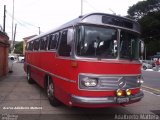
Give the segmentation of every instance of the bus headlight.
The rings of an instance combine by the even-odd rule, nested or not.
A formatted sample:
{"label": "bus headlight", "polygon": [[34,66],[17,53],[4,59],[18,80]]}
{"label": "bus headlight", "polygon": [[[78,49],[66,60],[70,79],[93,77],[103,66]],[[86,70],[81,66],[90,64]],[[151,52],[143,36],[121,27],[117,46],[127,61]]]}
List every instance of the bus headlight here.
{"label": "bus headlight", "polygon": [[142,84],[144,83],[143,77],[142,76],[138,76],[137,81],[137,83]]}
{"label": "bus headlight", "polygon": [[81,80],[83,81],[81,81],[84,86],[89,87],[95,87],[96,86],[98,82],[97,79],[93,78],[90,78],[86,77]]}

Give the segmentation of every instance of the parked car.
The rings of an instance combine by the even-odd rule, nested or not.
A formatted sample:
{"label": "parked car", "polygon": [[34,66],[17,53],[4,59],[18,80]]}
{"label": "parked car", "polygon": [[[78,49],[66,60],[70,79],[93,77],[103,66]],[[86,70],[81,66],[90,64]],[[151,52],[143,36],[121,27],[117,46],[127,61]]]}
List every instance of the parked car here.
{"label": "parked car", "polygon": [[153,67],[153,63],[154,65],[153,61],[149,60],[143,60],[141,61],[142,65],[142,69],[144,70],[148,69],[152,69]]}
{"label": "parked car", "polygon": [[18,59],[18,61],[23,63],[24,61],[24,56],[19,56]]}

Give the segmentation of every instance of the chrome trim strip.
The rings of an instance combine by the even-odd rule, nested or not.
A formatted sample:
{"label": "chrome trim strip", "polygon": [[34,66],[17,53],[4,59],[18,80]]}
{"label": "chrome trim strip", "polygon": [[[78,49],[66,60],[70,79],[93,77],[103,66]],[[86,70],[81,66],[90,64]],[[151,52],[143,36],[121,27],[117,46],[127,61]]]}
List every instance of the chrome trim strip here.
{"label": "chrome trim strip", "polygon": [[94,77],[103,77],[101,78],[106,77],[117,77],[130,76],[138,76],[142,74],[100,74],[86,73],[81,73],[78,75],[84,75]]}
{"label": "chrome trim strip", "polygon": [[56,53],[56,50],[40,50],[36,51],[38,50],[34,50],[32,51],[29,50],[24,52],[29,53],[42,53],[40,52],[45,53],[43,52],[49,53],[47,52],[51,53],[49,52]]}
{"label": "chrome trim strip", "polygon": [[137,60],[133,60],[132,63],[130,60],[126,60],[118,59],[119,58],[115,59],[104,59],[92,58],[84,57],[80,57],[76,55],[74,55],[75,60],[74,58],[73,60],[79,61],[92,62],[96,62],[107,63],[111,63],[124,64],[140,64],[138,65],[142,64]]}
{"label": "chrome trim strip", "polygon": [[94,97],[83,97],[72,95],[71,98],[72,103],[73,102],[80,103],[95,104],[99,104],[110,103],[114,103],[116,101],[116,97],[100,97],[94,98],[96,97],[92,98]]}
{"label": "chrome trim strip", "polygon": [[[122,104],[120,103],[118,103],[117,100],[118,97],[85,97],[73,95],[71,95],[71,100],[74,104],[75,103],[87,104],[85,103],[90,104],[112,104],[110,103],[115,104]],[[141,100],[144,96],[144,94],[141,90],[139,93],[134,95],[129,96],[125,96],[129,98],[129,102],[134,102],[134,101]],[[122,103],[123,104],[128,103],[128,102],[124,102],[126,103]]]}
{"label": "chrome trim strip", "polygon": [[65,81],[73,83],[77,83],[76,82],[75,80],[71,80],[67,78],[60,76],[57,75],[44,70],[40,68],[35,66],[28,63],[25,63],[28,65],[35,68],[48,74],[58,78]]}

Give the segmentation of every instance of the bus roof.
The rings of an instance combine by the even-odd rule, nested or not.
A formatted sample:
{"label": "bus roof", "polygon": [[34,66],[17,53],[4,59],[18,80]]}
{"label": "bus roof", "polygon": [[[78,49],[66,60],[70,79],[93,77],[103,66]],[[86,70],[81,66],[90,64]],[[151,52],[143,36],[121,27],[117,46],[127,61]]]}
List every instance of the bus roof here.
{"label": "bus roof", "polygon": [[44,36],[60,30],[63,29],[68,28],[66,27],[74,26],[81,23],[88,24],[90,24],[105,25],[113,27],[126,29],[132,31],[139,33],[140,33],[140,27],[139,23],[133,20],[128,18],[115,15],[111,14],[101,13],[90,13],[92,14],[88,14],[86,15],[80,16],[77,18],[62,25],[56,29],[53,29],[46,33],[40,34],[40,35],[30,39],[30,40],[27,41],[31,41],[33,40]]}

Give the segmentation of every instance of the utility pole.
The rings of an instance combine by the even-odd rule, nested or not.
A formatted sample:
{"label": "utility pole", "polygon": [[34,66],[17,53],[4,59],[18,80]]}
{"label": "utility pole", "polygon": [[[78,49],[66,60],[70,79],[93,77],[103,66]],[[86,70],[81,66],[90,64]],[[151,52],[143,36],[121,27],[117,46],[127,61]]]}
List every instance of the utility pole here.
{"label": "utility pole", "polygon": [[3,25],[3,31],[5,34],[5,29],[6,17],[6,5],[4,5],[4,12]]}
{"label": "utility pole", "polygon": [[13,38],[13,43],[12,50],[12,54],[14,52],[15,42],[16,32],[17,24],[15,24],[15,28]]}
{"label": "utility pole", "polygon": [[40,27],[38,27],[39,31],[39,36],[41,34]]}
{"label": "utility pole", "polygon": [[81,0],[81,17],[83,14],[83,0]]}
{"label": "utility pole", "polygon": [[13,0],[12,13],[12,36],[11,49],[12,53],[14,48],[14,47],[13,43],[14,45],[14,0]]}

